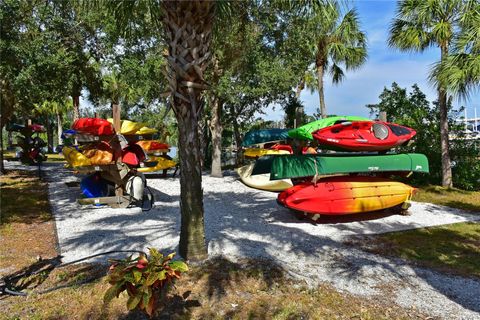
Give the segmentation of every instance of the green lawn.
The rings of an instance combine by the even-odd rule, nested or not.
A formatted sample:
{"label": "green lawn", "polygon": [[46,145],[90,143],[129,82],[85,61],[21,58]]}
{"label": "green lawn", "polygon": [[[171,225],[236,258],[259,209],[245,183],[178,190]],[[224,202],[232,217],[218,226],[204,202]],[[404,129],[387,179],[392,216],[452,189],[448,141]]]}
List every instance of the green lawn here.
{"label": "green lawn", "polygon": [[[47,163],[56,162],[64,162],[65,160],[62,154],[51,153],[48,153],[46,154],[47,158]],[[15,153],[12,151],[4,151],[4,158],[7,160],[11,160],[15,159]]]}
{"label": "green lawn", "polygon": [[[352,243],[370,251],[383,255],[399,257],[423,266],[459,275],[480,277],[480,223],[467,222],[469,223],[459,223],[442,226],[390,233],[376,236],[366,237]],[[421,187],[413,199],[415,201],[432,203],[466,210],[480,215],[480,191],[466,191],[455,189],[448,189],[437,186]]]}
{"label": "green lawn", "polygon": [[449,189],[438,186],[426,186],[424,187],[420,187],[417,193],[413,198],[414,201],[432,203],[466,210],[471,211],[475,211],[480,213],[480,191],[466,191],[458,189]]}
{"label": "green lawn", "polygon": [[449,225],[398,232],[390,233],[372,237],[361,241],[361,246],[364,246],[369,251],[384,255],[394,256],[409,260],[423,266],[436,269],[440,271],[467,276],[480,277],[480,223],[458,223]]}

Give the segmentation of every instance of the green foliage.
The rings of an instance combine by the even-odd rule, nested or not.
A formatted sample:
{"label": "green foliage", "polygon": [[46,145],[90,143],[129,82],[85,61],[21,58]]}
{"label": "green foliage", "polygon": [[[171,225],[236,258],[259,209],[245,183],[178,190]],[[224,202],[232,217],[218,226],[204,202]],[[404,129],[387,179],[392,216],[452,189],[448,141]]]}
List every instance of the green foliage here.
{"label": "green foliage", "polygon": [[[441,159],[439,113],[438,103],[434,103],[431,107],[425,95],[416,84],[412,86],[412,90],[409,94],[406,89],[400,87],[395,82],[390,89],[385,88],[379,97],[380,103],[372,105],[367,105],[371,112],[378,117],[378,113],[384,110],[387,114],[387,121],[414,128],[417,132],[412,143],[402,147],[402,152],[412,152],[425,154],[429,160],[430,174],[414,176],[414,182],[418,184],[439,184],[441,180]],[[480,168],[478,159],[480,155],[478,145],[476,148],[473,142],[465,141],[460,134],[457,139],[450,139],[451,156],[454,163],[453,170],[453,182],[456,187],[468,190],[480,190]],[[461,127],[450,118],[449,125],[453,132],[461,132]],[[449,105],[451,116],[456,115]]]}
{"label": "green foliage", "polygon": [[430,79],[445,86],[453,95],[468,98],[470,93],[480,85],[480,2],[476,1],[466,1],[465,14],[459,24],[459,31],[453,39],[453,49],[447,58],[435,65],[432,73],[437,76]]}
{"label": "green foliage", "polygon": [[301,102],[293,95],[289,95],[287,102],[283,106],[285,113],[285,118],[284,123],[286,128],[294,128],[296,123],[297,117],[297,111],[298,113],[298,120],[301,122],[297,124],[297,127],[308,122],[307,120],[307,116],[304,111],[304,108]]}
{"label": "green foliage", "polygon": [[138,309],[152,316],[159,305],[165,297],[166,292],[176,279],[180,278],[181,273],[188,271],[188,267],[184,261],[171,261],[175,253],[164,256],[154,248],[149,248],[149,259],[142,255],[134,259],[130,256],[122,260],[111,260],[111,264],[107,280],[111,286],[104,294],[104,302],[109,303],[113,298],[117,297],[125,290],[128,295],[127,308],[130,310]]}

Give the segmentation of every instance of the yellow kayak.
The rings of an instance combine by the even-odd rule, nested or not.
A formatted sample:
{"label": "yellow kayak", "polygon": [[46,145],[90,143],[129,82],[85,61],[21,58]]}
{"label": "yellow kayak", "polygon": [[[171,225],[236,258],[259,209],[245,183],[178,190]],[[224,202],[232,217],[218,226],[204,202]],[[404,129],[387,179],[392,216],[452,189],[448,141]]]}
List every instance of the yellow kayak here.
{"label": "yellow kayak", "polygon": [[290,154],[290,152],[285,150],[275,150],[256,148],[246,148],[244,152],[244,157],[257,158],[266,155],[277,155]]}
{"label": "yellow kayak", "polygon": [[87,157],[78,151],[74,148],[65,146],[67,147],[63,147],[62,152],[68,164],[73,167],[87,166],[92,165],[91,160]]}
{"label": "yellow kayak", "polygon": [[162,170],[177,166],[176,165],[176,163],[172,160],[167,159],[163,157],[161,157],[149,156],[150,160],[153,161],[158,161],[157,165],[153,167],[148,167],[138,168],[137,171],[142,172],[153,172]]}
{"label": "yellow kayak", "polygon": [[148,135],[153,134],[158,132],[158,130],[144,126],[145,127],[140,128],[135,134],[142,135]]}
{"label": "yellow kayak", "polygon": [[250,187],[262,190],[273,191],[282,191],[287,189],[293,186],[293,185],[290,179],[278,180],[270,180],[270,174],[251,175],[254,165],[254,163],[248,165],[235,169],[235,170],[244,184]]}
{"label": "yellow kayak", "polygon": [[[120,133],[126,135],[132,134],[136,134],[139,130],[146,126],[145,125],[145,124],[128,120],[121,120],[121,129]],[[113,119],[109,117],[108,121],[113,124]]]}

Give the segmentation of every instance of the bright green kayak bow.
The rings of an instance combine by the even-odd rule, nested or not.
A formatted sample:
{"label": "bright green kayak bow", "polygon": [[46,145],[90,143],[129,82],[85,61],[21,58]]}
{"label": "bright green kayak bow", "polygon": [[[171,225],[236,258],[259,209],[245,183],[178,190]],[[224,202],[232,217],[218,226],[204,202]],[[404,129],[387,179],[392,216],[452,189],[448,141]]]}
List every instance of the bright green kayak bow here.
{"label": "bright green kayak bow", "polygon": [[349,121],[371,121],[370,119],[362,117],[354,116],[333,116],[330,117],[314,121],[292,130],[288,131],[288,136],[295,139],[306,140],[313,140],[312,133],[313,132],[320,129],[339,123]]}

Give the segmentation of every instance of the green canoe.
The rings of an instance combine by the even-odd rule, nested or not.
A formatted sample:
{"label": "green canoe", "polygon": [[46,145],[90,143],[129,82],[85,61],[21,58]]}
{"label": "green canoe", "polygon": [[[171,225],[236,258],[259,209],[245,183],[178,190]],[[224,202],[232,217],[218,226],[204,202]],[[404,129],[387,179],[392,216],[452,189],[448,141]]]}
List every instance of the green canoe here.
{"label": "green canoe", "polygon": [[425,155],[421,154],[409,153],[411,154],[363,155],[324,155],[326,154],[265,156],[258,159],[255,164],[252,175],[261,174],[270,172],[270,179],[273,180],[294,178],[307,177],[317,175],[325,175],[345,173],[389,172],[402,171],[428,173],[429,169],[428,160]]}
{"label": "green canoe", "polygon": [[288,131],[288,136],[292,138],[303,140],[313,140],[312,133],[313,132],[320,129],[342,122],[349,121],[371,121],[370,119],[362,117],[356,116],[333,116],[311,122],[295,129]]}

